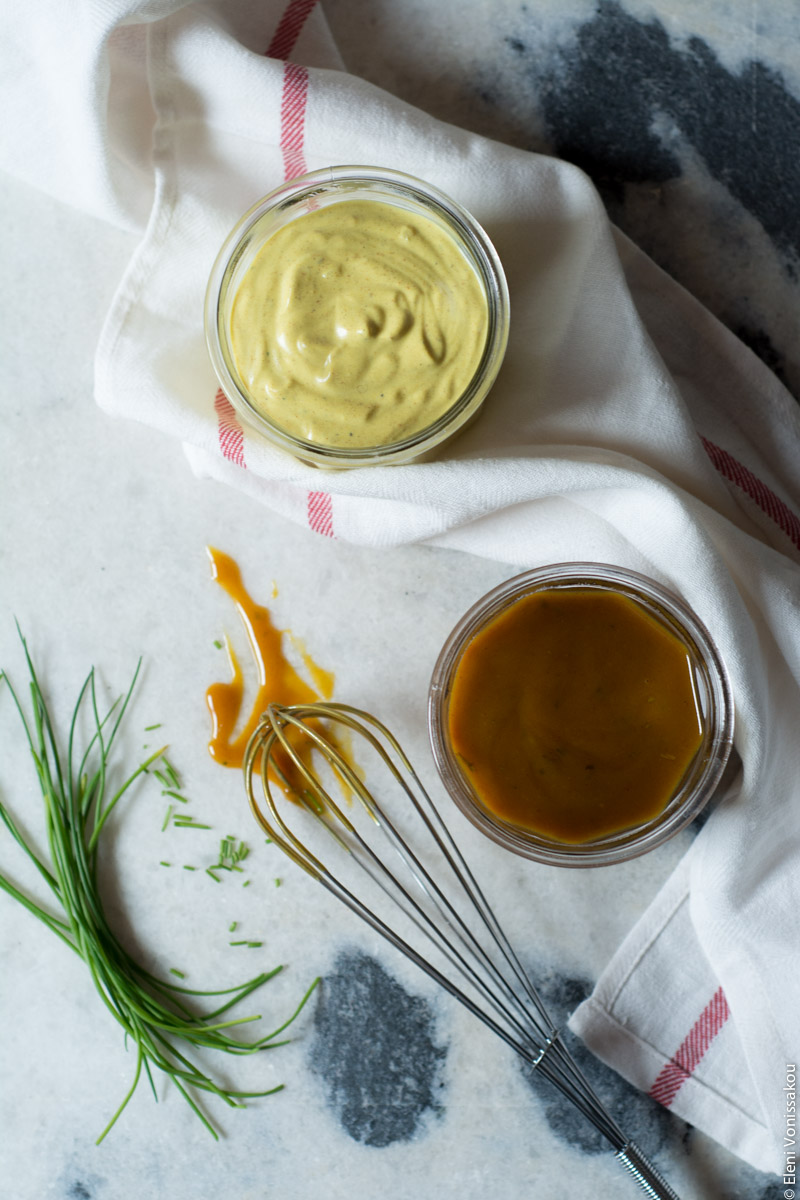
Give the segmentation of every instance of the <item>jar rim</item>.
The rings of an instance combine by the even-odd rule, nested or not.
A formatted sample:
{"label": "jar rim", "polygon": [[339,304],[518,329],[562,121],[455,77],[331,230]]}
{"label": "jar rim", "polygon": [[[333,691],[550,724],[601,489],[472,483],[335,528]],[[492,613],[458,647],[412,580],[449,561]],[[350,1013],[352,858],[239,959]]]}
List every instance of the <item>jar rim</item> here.
{"label": "jar rim", "polygon": [[[499,371],[507,347],[510,309],[507,283],[501,260],[484,229],[468,210],[444,192],[416,176],[380,167],[345,165],[314,170],[280,185],[254,203],[233,227],[220,248],[209,277],[204,306],[204,325],[209,356],[224,393],[248,425],[281,449],[314,465],[336,469],[409,461],[431,451],[461,429],[479,410]],[[477,274],[487,301],[488,328],[483,354],[473,376],[459,398],[436,421],[394,442],[364,447],[341,447],[300,438],[281,427],[257,408],[238,377],[225,331],[225,304],[233,272],[259,224],[322,196],[330,203],[345,199],[359,187],[381,192],[377,198],[389,203],[400,198],[434,215],[460,243]]]}
{"label": "jar rim", "polygon": [[[551,865],[574,867],[612,865],[638,856],[673,838],[700,814],[720,785],[733,749],[734,709],[731,685],[724,661],[705,624],[680,595],[650,577],[629,569],[599,562],[566,562],[535,568],[513,576],[481,597],[459,620],[444,643],[433,670],[428,694],[428,731],[435,764],[446,791],[464,816],[491,840],[522,856]],[[457,763],[447,733],[447,703],[455,672],[468,643],[501,613],[531,594],[556,588],[602,589],[629,597],[673,632],[695,652],[695,660],[702,670],[710,708],[701,747],[694,759],[698,774],[687,776],[659,815],[647,822],[598,838],[576,843],[558,841],[504,821],[485,807]]]}

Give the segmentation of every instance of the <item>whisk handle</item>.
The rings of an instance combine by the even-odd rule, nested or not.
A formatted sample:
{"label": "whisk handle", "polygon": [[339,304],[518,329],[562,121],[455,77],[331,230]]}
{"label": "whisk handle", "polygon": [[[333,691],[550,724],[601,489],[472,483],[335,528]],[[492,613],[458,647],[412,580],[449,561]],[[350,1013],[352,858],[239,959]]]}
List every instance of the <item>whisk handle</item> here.
{"label": "whisk handle", "polygon": [[677,1194],[651,1164],[634,1143],[628,1142],[617,1152],[616,1157],[635,1179],[644,1193],[653,1200],[680,1200]]}

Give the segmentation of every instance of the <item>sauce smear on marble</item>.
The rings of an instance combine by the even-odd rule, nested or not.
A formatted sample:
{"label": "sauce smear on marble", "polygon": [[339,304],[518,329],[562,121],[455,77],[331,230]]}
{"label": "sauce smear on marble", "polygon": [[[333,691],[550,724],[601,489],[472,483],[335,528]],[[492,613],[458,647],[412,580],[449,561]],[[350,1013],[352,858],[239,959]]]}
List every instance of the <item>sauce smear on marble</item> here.
{"label": "sauce smear on marble", "polygon": [[[313,682],[314,687],[299,675],[285,654],[284,638],[288,635],[274,626],[269,610],[255,602],[245,588],[238,565],[229,555],[209,547],[208,551],[213,577],[233,601],[245,628],[257,674],[257,690],[249,713],[243,714],[246,679],[228,638],[226,644],[232,678],[227,682],[214,683],[207,689],[206,698],[212,721],[212,734],[208,747],[212,758],[222,766],[241,768],[247,744],[268,704],[273,703],[288,705],[315,703],[331,697],[333,689],[333,675],[319,666],[300,643],[296,643],[297,651]],[[275,756],[291,787],[302,787],[298,772],[279,751]],[[301,751],[304,758],[311,754],[310,744]]]}

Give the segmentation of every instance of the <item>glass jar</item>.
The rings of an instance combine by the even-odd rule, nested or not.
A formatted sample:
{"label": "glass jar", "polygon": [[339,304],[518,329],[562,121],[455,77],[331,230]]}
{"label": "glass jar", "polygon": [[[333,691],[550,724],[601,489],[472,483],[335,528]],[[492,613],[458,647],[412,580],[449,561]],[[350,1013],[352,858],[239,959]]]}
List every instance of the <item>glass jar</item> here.
{"label": "glass jar", "polygon": [[[292,180],[264,197],[243,216],[223,244],[211,273],[205,300],[205,331],[211,360],[224,393],[249,427],[300,460],[319,467],[338,469],[403,463],[430,457],[476,417],[500,369],[508,340],[509,300],[505,276],[499,257],[483,229],[465,209],[431,185],[406,174],[375,167],[338,166],[318,170]],[[487,306],[487,334],[478,366],[465,388],[444,414],[429,425],[392,443],[370,446],[333,446],[303,439],[281,427],[260,410],[238,372],[231,342],[231,315],[236,294],[254,258],[273,234],[302,215],[348,200],[373,200],[394,206],[433,223],[451,238],[475,273]]]}
{"label": "glass jar", "polygon": [[[619,863],[653,849],[683,829],[698,815],[718,787],[732,749],[734,709],[726,667],[705,626],[681,598],[651,579],[627,569],[599,563],[563,563],[530,570],[503,583],[478,601],[460,620],[445,643],[434,669],[429,692],[428,715],[429,735],[438,771],[447,791],[463,814],[482,832],[498,844],[518,854],[553,866],[586,867]],[[560,841],[503,820],[483,802],[452,745],[449,710],[453,682],[465,651],[475,637],[519,601],[537,592],[562,589],[601,590],[628,598],[682,646],[686,653],[700,729],[700,744],[679,783],[658,815],[644,823],[584,842]]]}

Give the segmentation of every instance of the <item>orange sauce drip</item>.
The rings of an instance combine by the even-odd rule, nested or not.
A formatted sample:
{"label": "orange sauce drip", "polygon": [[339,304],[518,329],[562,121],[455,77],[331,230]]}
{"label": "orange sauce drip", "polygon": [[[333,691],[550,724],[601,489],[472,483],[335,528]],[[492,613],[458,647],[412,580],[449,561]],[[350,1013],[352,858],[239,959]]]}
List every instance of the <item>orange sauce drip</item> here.
{"label": "orange sauce drip", "polygon": [[[244,586],[239,567],[230,556],[208,547],[213,577],[233,600],[246,631],[258,678],[258,689],[248,716],[241,721],[245,687],[243,674],[230,642],[226,640],[232,675],[231,681],[214,683],[207,689],[206,698],[212,721],[212,734],[208,750],[216,762],[227,767],[241,767],[248,742],[269,702],[288,705],[314,703],[323,698],[329,699],[333,690],[333,675],[317,665],[299,643],[298,651],[318,691],[300,677],[284,653],[284,632],[275,628],[268,610],[253,601]],[[297,772],[282,755],[275,755],[292,785],[302,786]]]}
{"label": "orange sauce drip", "polygon": [[451,743],[483,807],[505,822],[568,844],[588,841],[647,822],[662,812],[701,745],[702,731],[687,652],[677,636],[629,599],[598,588],[541,591],[516,602],[470,641],[456,670],[450,697],[448,719]]}

